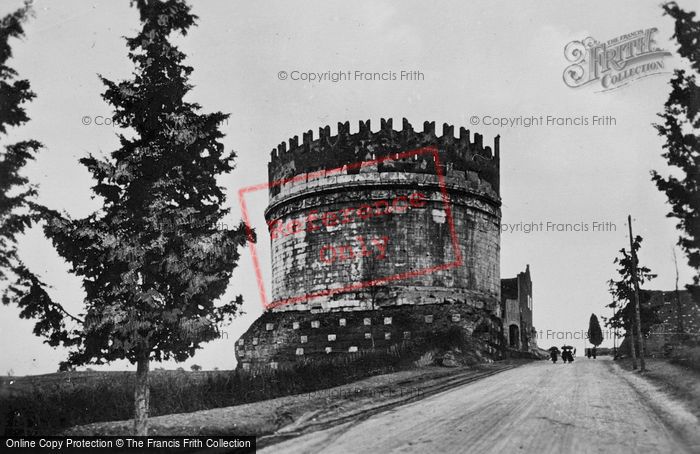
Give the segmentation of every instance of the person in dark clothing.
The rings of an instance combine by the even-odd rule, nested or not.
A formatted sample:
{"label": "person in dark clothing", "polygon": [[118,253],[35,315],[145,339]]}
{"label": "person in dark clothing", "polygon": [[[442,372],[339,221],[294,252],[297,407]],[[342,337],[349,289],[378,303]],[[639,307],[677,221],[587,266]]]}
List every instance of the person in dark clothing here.
{"label": "person in dark clothing", "polygon": [[573,347],[567,345],[562,347],[562,354],[561,352],[563,362],[565,363],[569,363],[573,362],[573,357],[572,353]]}
{"label": "person in dark clothing", "polygon": [[595,345],[592,349],[592,355],[594,359],[596,359],[597,351],[596,347]]}
{"label": "person in dark clothing", "polygon": [[558,359],[560,352],[559,350],[555,345],[548,350],[550,353],[550,357],[553,363],[556,363]]}

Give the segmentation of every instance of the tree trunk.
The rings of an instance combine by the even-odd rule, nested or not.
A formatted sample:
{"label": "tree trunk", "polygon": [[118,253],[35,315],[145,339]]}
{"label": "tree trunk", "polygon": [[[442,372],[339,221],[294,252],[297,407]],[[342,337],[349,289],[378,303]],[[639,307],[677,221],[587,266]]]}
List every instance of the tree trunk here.
{"label": "tree trunk", "polygon": [[137,363],[137,370],[134,396],[135,400],[134,429],[134,435],[139,436],[144,436],[148,435],[148,420],[150,393],[148,372],[149,370],[149,359],[147,355],[145,358],[140,358]]}
{"label": "tree trunk", "polygon": [[683,343],[684,339],[684,329],[682,315],[682,307],[680,299],[679,286],[678,288],[679,279],[679,275],[676,255],[675,252],[675,246],[673,249],[673,255],[675,267],[675,296],[677,311],[677,326],[679,343]]}
{"label": "tree trunk", "polygon": [[632,326],[631,325],[629,333],[630,335],[630,352],[632,360],[632,365],[635,370],[637,369],[637,360],[635,350],[635,337],[634,333],[635,329],[633,323],[635,322],[631,322]]}
{"label": "tree trunk", "polygon": [[[637,328],[637,337],[639,341],[639,346],[638,353],[640,365],[640,372],[646,372],[645,361],[645,341],[642,330],[640,311],[639,290],[639,285],[637,275],[638,260],[637,257],[633,242],[633,236],[631,222],[631,215],[628,215],[628,220],[630,240],[630,251],[632,258],[632,279],[634,287],[634,298],[635,316]],[[634,369],[636,369],[636,360],[634,364]]]}

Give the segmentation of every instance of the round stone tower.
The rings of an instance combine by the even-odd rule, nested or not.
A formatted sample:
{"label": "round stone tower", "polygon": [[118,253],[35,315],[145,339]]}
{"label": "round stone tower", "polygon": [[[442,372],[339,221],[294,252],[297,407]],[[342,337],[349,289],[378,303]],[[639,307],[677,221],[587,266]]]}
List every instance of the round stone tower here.
{"label": "round stone tower", "polygon": [[391,120],[382,120],[379,131],[372,132],[369,121],[360,123],[358,132],[351,134],[349,123],[338,123],[337,135],[331,136],[329,126],[320,129],[317,140],[309,130],[300,143],[297,136],[273,149],[269,165],[270,196],[265,215],[269,230],[272,252],[272,302],[269,309],[237,343],[236,356],[244,367],[264,365],[275,367],[303,356],[339,354],[418,338],[445,325],[458,324],[469,334],[487,332],[492,345],[485,346],[487,353],[496,353],[500,324],[497,318],[500,298],[500,243],[499,138],[495,138],[493,147],[483,145],[482,136],[461,128],[455,138],[453,125],[443,125],[441,136],[436,135],[434,122],[425,122],[419,133],[404,118],[402,130],[394,131]]}

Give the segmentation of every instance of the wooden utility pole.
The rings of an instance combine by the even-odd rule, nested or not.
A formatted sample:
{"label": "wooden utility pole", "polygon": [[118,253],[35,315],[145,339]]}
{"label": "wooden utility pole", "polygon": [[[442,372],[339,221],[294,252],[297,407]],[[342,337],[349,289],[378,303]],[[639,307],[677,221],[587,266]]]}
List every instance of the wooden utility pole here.
{"label": "wooden utility pole", "polygon": [[[617,339],[617,329],[615,325],[612,325],[613,335],[613,360],[617,360],[618,355],[617,354],[617,347],[616,343]],[[616,303],[617,302],[613,301],[613,304],[615,304],[612,308],[613,312],[613,317],[612,319],[614,322],[616,314]]]}
{"label": "wooden utility pole", "polygon": [[630,340],[630,352],[632,360],[632,366],[635,371],[638,367],[637,364],[637,360],[635,342],[635,335],[634,335],[636,323],[632,322],[630,328],[629,334]]}
{"label": "wooden utility pole", "polygon": [[679,281],[679,276],[677,260],[675,248],[672,249],[675,267],[675,295],[677,314],[677,327],[678,331],[677,336],[672,336],[678,339],[679,343],[682,343],[684,340],[684,332],[682,308],[679,291],[678,285]]}
{"label": "wooden utility pole", "polygon": [[639,286],[637,276],[637,266],[638,264],[636,252],[634,248],[634,244],[631,221],[631,215],[628,215],[628,219],[630,242],[630,248],[632,256],[632,279],[634,287],[634,293],[635,313],[637,332],[639,340],[639,348],[640,370],[641,372],[645,372],[644,340],[641,325],[640,307],[639,298]]}

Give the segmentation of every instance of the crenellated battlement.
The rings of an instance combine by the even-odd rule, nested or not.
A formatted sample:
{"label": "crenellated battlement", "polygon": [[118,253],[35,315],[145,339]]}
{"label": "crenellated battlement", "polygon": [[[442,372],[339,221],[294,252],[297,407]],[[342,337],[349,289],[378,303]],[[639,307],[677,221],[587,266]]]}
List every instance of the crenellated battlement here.
{"label": "crenellated battlement", "polygon": [[[291,178],[297,175],[336,168],[355,163],[377,159],[390,155],[427,146],[438,146],[440,162],[443,169],[476,172],[485,181],[490,183],[495,192],[499,192],[499,135],[494,138],[493,147],[483,145],[483,135],[476,133],[472,137],[469,130],[459,127],[459,136],[455,138],[453,125],[443,124],[441,136],[436,135],[435,122],[424,122],[422,131],[418,133],[404,117],[401,131],[393,130],[393,119],[381,119],[380,129],[375,132],[371,129],[370,120],[359,122],[359,128],[355,133],[351,133],[349,122],[338,123],[336,134],[332,136],[330,126],[320,127],[316,140],[312,130],[303,133],[301,143],[297,135],[272,150],[268,170],[270,182]],[[427,155],[422,155],[401,161],[400,171],[410,173],[435,173],[433,157]],[[377,171],[396,171],[396,165],[384,166],[380,162]],[[272,197],[280,191],[279,186],[271,186],[270,191]],[[347,173],[354,173],[349,168]]]}
{"label": "crenellated battlement", "polygon": [[434,122],[425,122],[419,132],[404,118],[401,131],[395,130],[391,119],[381,119],[378,130],[373,130],[369,121],[360,121],[358,129],[352,130],[349,122],[339,123],[333,134],[329,125],[294,137],[273,149],[268,167],[270,197],[264,216],[268,226],[271,257],[271,299],[266,311],[237,342],[236,357],[242,368],[279,367],[389,347],[410,341],[419,343],[438,332],[456,329],[465,334],[477,355],[497,359],[504,349],[501,318],[500,247],[501,203],[499,191],[499,136],[487,147],[482,135],[444,123],[438,136]]}

